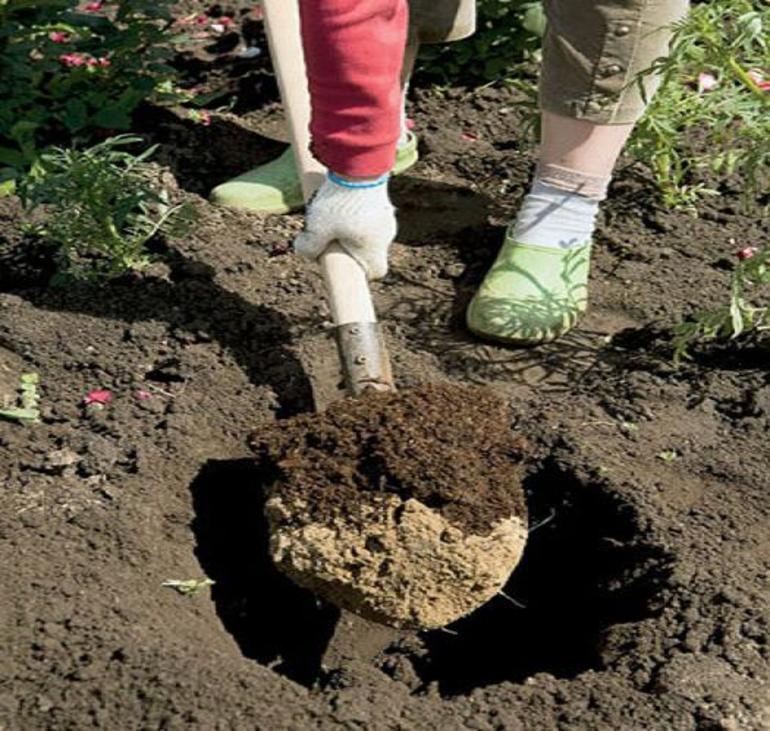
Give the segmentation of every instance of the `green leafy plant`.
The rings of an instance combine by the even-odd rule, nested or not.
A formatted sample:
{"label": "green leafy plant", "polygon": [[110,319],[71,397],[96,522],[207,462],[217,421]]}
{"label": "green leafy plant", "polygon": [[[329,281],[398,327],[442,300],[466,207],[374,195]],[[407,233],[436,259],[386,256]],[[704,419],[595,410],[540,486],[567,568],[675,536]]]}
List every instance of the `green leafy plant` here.
{"label": "green leafy plant", "polygon": [[9,420],[16,421],[22,424],[31,424],[40,422],[39,402],[39,394],[38,390],[39,376],[35,372],[21,375],[20,392],[20,407],[13,407],[0,409],[0,418]]}
{"label": "green leafy plant", "polygon": [[109,279],[146,266],[150,260],[146,244],[158,234],[174,237],[183,236],[196,216],[191,205],[169,206],[164,194],[157,191],[150,181],[150,169],[146,162],[156,148],[151,148],[137,156],[125,149],[142,141],[140,137],[121,135],[84,150],[53,148],[41,155],[36,170],[23,180],[19,193],[28,212],[43,205],[44,223],[32,226],[30,231],[57,248],[60,273],[83,279]]}
{"label": "green leafy plant", "polygon": [[717,191],[709,179],[720,181],[733,174],[739,175],[749,204],[767,187],[770,158],[770,46],[767,39],[770,28],[770,6],[762,0],[714,0],[695,5],[687,18],[676,24],[670,55],[657,60],[644,74],[659,74],[662,79],[660,90],[652,101],[647,113],[637,126],[628,148],[633,156],[648,166],[666,205],[692,207],[705,195],[715,195]]}
{"label": "green leafy plant", "polygon": [[758,333],[770,329],[770,306],[754,306],[749,298],[752,289],[770,284],[770,246],[759,250],[747,248],[738,252],[738,262],[732,274],[729,302],[717,308],[696,313],[692,319],[675,326],[673,341],[675,363],[679,363],[685,358],[689,357],[689,352],[693,345],[709,341],[734,339],[750,333]]}
{"label": "green leafy plant", "polygon": [[496,81],[510,76],[521,63],[536,54],[540,45],[540,38],[545,30],[545,17],[541,2],[529,0],[480,0],[477,9],[477,32],[471,37],[460,42],[444,45],[427,45],[421,49],[418,75],[432,82],[457,84],[471,86]]}
{"label": "green leafy plant", "polygon": [[63,0],[0,0],[0,183],[4,183],[4,193],[12,190],[14,180],[35,163],[41,149],[50,143],[94,142],[99,130],[128,130],[132,113],[142,101],[152,97],[158,88],[174,76],[173,69],[167,64],[175,32],[170,7],[173,0],[122,0],[118,2]]}

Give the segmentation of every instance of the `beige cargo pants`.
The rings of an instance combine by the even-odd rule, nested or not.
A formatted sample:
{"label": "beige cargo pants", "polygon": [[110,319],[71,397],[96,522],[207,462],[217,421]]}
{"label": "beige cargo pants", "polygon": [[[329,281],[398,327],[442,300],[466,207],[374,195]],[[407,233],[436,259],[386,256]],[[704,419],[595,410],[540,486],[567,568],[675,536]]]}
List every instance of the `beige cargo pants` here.
{"label": "beige cargo pants", "polygon": [[[544,43],[543,67],[540,82],[540,100],[542,108],[560,115],[606,124],[633,123],[640,117],[645,107],[641,92],[633,81],[639,72],[649,67],[655,59],[666,54],[670,38],[669,26],[686,15],[689,0],[543,0],[549,24]],[[475,31],[476,0],[410,0],[410,38],[425,43],[439,43],[468,37]],[[648,98],[654,93],[658,80],[648,76],[644,81]]]}

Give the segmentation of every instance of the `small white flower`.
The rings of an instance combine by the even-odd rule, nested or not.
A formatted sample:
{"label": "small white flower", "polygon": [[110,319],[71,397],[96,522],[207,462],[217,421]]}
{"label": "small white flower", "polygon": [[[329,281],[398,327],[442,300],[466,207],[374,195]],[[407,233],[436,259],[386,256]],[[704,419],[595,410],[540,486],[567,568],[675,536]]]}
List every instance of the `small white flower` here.
{"label": "small white flower", "polygon": [[718,86],[719,83],[717,79],[713,74],[706,72],[701,72],[698,77],[698,92],[702,93],[711,91]]}

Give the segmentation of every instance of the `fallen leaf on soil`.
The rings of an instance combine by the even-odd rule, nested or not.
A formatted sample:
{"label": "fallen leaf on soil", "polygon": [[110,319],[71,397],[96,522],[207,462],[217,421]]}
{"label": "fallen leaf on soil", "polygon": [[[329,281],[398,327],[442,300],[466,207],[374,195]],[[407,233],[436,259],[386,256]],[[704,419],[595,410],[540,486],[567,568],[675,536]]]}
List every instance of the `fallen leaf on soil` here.
{"label": "fallen leaf on soil", "polygon": [[82,457],[73,451],[68,449],[60,449],[49,452],[46,456],[45,461],[47,466],[51,468],[61,468],[73,465],[81,461]]}
{"label": "fallen leaf on soil", "polygon": [[668,463],[676,461],[679,457],[678,451],[674,450],[665,450],[657,455],[659,459],[663,461]]}
{"label": "fallen leaf on soil", "polygon": [[35,373],[26,373],[21,376],[21,383],[20,387],[21,395],[20,399],[21,403],[21,408],[11,408],[0,410],[0,419],[4,419],[16,421],[22,424],[38,423],[40,420],[40,413],[38,408],[39,400],[39,394],[37,388],[39,381],[39,376]]}
{"label": "fallen leaf on soil", "polygon": [[167,580],[161,583],[162,586],[175,589],[179,593],[183,595],[191,595],[206,587],[214,584],[215,582],[207,577],[202,579],[176,580]]}

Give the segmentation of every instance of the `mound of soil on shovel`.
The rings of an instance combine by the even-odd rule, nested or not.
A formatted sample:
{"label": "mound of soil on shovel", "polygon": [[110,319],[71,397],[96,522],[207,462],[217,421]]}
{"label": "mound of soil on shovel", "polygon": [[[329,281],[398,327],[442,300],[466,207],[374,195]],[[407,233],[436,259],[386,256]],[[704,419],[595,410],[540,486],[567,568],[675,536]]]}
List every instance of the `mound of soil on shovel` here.
{"label": "mound of soil on shovel", "polygon": [[370,619],[397,627],[425,628],[442,626],[461,618],[499,593],[522,555],[527,530],[520,466],[524,441],[511,436],[504,400],[480,388],[440,385],[393,394],[371,394],[361,400],[341,400],[323,414],[299,417],[273,426],[254,436],[253,444],[274,477],[265,508],[271,531],[271,553],[278,567],[297,582],[334,603]]}
{"label": "mound of soil on shovel", "polygon": [[397,393],[370,393],[360,399],[339,401],[322,414],[307,414],[266,426],[252,435],[252,444],[265,465],[276,471],[277,486],[284,499],[307,501],[307,517],[314,522],[329,523],[342,515],[348,515],[369,494],[393,493],[403,500],[413,498],[436,511],[467,534],[488,535],[494,525],[511,516],[526,516],[519,467],[527,442],[512,436],[505,401],[487,389],[445,384],[434,384]]}

